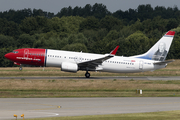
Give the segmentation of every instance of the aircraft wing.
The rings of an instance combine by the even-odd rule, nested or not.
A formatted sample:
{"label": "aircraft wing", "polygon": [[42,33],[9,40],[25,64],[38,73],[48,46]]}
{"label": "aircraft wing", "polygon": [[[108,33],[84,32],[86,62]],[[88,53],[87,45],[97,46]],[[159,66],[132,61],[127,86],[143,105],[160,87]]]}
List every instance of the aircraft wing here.
{"label": "aircraft wing", "polygon": [[155,65],[162,65],[172,62],[176,61],[175,60],[172,60],[168,61],[161,61],[153,63]]}
{"label": "aircraft wing", "polygon": [[97,69],[95,68],[99,66],[97,65],[101,65],[104,61],[113,57],[114,57],[119,47],[118,45],[114,50],[110,52],[110,54],[104,56],[104,57],[92,60],[84,62],[78,63],[78,67],[80,67],[80,69],[87,69],[85,70],[93,69],[91,70]]}

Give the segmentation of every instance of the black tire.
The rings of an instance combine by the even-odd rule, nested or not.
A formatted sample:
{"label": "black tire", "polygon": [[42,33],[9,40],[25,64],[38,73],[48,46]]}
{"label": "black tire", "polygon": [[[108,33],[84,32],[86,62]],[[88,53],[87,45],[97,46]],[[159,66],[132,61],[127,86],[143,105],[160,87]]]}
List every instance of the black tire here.
{"label": "black tire", "polygon": [[22,71],[22,67],[20,67],[19,70]]}
{"label": "black tire", "polygon": [[86,72],[88,73],[85,73],[86,78],[90,78],[90,73]]}

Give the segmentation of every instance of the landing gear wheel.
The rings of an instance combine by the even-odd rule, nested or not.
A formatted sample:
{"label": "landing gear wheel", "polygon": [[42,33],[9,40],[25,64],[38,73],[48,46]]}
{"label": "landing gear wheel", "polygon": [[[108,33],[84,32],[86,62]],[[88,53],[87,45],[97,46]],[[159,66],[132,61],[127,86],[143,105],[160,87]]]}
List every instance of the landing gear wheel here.
{"label": "landing gear wheel", "polygon": [[90,73],[86,72],[85,74],[86,78],[89,78],[90,77]]}
{"label": "landing gear wheel", "polygon": [[22,71],[22,67],[20,67],[19,70]]}

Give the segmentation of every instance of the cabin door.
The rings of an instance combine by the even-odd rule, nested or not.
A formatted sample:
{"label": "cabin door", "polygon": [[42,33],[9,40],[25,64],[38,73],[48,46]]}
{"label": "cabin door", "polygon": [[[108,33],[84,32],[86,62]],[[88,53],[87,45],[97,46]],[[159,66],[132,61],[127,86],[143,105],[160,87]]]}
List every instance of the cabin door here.
{"label": "cabin door", "polygon": [[139,64],[139,69],[142,70],[143,70],[143,61],[140,61]]}

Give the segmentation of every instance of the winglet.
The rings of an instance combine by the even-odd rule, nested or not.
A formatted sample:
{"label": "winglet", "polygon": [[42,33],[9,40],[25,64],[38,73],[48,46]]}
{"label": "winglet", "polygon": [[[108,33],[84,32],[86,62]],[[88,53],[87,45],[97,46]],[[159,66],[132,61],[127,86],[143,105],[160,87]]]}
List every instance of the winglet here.
{"label": "winglet", "polygon": [[119,47],[119,46],[120,45],[116,46],[116,48],[110,52],[111,55],[115,55]]}

